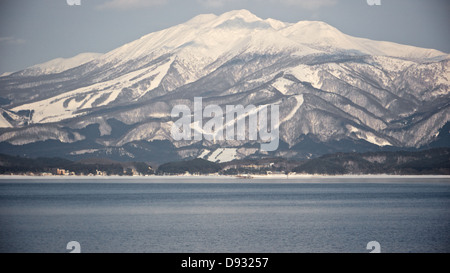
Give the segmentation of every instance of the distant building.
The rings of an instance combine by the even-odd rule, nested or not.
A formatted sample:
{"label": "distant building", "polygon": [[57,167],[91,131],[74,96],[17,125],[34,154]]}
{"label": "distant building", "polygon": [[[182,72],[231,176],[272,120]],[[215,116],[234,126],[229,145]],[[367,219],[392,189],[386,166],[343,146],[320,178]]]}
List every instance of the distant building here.
{"label": "distant building", "polygon": [[232,169],[236,169],[240,168],[245,169],[253,169],[257,170],[270,168],[274,167],[274,163],[266,163],[264,164],[256,164],[238,165],[230,165],[224,168],[224,170]]}
{"label": "distant building", "polygon": [[64,169],[56,168],[57,169],[52,169],[52,174],[56,175],[65,176],[74,175],[75,173]]}
{"label": "distant building", "polygon": [[96,170],[96,175],[99,176],[107,176],[107,172],[106,171],[102,171]]}

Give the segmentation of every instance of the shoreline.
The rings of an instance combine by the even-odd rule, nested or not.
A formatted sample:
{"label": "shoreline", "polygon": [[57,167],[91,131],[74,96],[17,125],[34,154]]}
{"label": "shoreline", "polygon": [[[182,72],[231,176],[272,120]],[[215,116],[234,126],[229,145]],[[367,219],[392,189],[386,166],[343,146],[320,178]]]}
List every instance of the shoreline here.
{"label": "shoreline", "polygon": [[285,175],[279,174],[273,175],[243,175],[239,176],[235,175],[170,175],[160,176],[156,175],[142,176],[59,176],[55,175],[51,176],[15,175],[0,175],[0,181],[25,179],[30,180],[65,180],[69,181],[80,180],[96,180],[100,181],[115,180],[146,181],[150,182],[154,180],[208,180],[227,180],[251,183],[253,181],[262,180],[268,182],[271,180],[281,181],[285,182],[290,181],[312,180],[355,179],[422,179],[448,179],[450,183],[450,175],[405,175],[383,174],[361,174],[331,175],[320,175],[298,174]]}

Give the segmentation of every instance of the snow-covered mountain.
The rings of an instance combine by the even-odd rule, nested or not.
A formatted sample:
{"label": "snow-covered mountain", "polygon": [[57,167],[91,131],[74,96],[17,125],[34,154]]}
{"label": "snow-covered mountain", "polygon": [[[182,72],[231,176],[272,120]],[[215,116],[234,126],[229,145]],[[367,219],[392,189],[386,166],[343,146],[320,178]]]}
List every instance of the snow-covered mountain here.
{"label": "snow-covered mountain", "polygon": [[185,23],[147,35],[105,54],[84,54],[68,60],[56,60],[5,76],[0,78],[0,100],[2,104],[0,122],[0,146],[5,151],[38,154],[38,143],[53,143],[64,156],[96,155],[121,157],[127,159],[151,157],[164,143],[165,151],[171,150],[170,156],[149,159],[162,161],[175,158],[200,157],[222,161],[249,156],[259,156],[260,152],[252,141],[227,141],[213,143],[206,141],[173,141],[170,132],[173,121],[169,115],[176,104],[193,105],[193,97],[202,97],[205,105],[280,105],[280,139],[283,145],[271,156],[307,157],[338,150],[377,149],[381,147],[418,148],[440,141],[449,133],[446,125],[449,121],[449,55],[435,50],[352,37],[323,22],[303,21],[293,24],[271,19],[262,19],[245,10],[226,12],[219,16],[212,14],[198,16]]}

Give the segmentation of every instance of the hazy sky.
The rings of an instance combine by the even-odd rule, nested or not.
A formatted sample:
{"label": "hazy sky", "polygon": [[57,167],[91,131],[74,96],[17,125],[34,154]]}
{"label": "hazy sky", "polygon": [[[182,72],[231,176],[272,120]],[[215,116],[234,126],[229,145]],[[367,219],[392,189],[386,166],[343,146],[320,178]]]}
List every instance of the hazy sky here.
{"label": "hazy sky", "polygon": [[15,71],[59,57],[71,57],[84,52],[98,52],[105,53],[142,36],[186,21],[199,14],[210,13],[220,14],[235,9],[247,9],[263,19],[272,18],[287,22],[297,22],[303,20],[320,20],[330,24],[349,35],[377,40],[382,40],[435,49],[450,53],[450,0],[381,0],[381,6],[369,6],[366,0],[80,0],[81,6],[69,6],[66,0],[0,0],[0,73]]}

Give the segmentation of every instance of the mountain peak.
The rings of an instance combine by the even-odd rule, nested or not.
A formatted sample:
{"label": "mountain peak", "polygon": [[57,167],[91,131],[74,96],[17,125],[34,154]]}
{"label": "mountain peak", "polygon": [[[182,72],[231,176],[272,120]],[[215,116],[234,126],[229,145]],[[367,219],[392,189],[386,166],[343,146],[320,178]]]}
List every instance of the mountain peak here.
{"label": "mountain peak", "polygon": [[221,15],[220,18],[225,19],[231,20],[236,18],[240,18],[243,19],[248,22],[257,21],[262,21],[262,19],[258,17],[249,11],[245,9],[240,9],[242,10],[235,10],[227,12]]}
{"label": "mountain peak", "polygon": [[187,25],[192,25],[199,26],[203,27],[212,25],[214,27],[222,24],[228,21],[232,21],[238,19],[243,20],[241,21],[248,22],[263,21],[262,19],[253,14],[247,10],[243,9],[241,10],[235,10],[224,13],[220,15],[210,14],[202,14],[195,17],[184,24]]}
{"label": "mountain peak", "polygon": [[213,14],[202,14],[197,16],[196,16],[188,21],[186,24],[191,25],[199,25],[207,23],[212,21],[218,17],[217,15]]}
{"label": "mountain peak", "polygon": [[260,18],[250,12],[250,11],[244,9],[242,10],[235,10],[224,13],[217,17],[213,22],[212,27],[225,28],[252,28],[256,29],[261,27],[266,28],[270,27],[270,25]]}
{"label": "mountain peak", "polygon": [[323,46],[328,47],[332,46],[338,48],[351,49],[354,45],[351,39],[346,35],[334,27],[324,22],[318,21],[300,21],[292,25],[281,30],[281,31],[284,36],[289,37],[299,43],[304,44],[311,44],[317,46]]}

